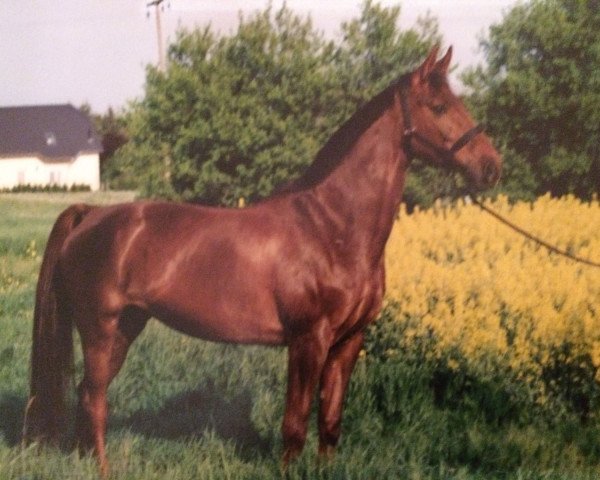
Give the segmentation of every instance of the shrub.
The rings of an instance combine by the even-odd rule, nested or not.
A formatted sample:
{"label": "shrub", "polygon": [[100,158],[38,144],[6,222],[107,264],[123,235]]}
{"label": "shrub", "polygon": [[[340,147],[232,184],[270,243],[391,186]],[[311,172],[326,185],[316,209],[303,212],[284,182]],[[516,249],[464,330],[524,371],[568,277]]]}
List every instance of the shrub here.
{"label": "shrub", "polygon": [[77,184],[75,183],[69,186],[65,185],[51,184],[47,185],[35,184],[21,184],[8,188],[0,189],[0,193],[35,193],[44,192],[49,193],[72,192],[87,192],[91,191],[91,187],[86,184]]}
{"label": "shrub", "polygon": [[[394,318],[384,326],[374,327],[367,353],[383,358],[395,351],[407,352],[424,362],[431,362],[439,401],[443,402],[461,392],[474,392],[488,385],[516,403],[534,405],[555,415],[564,411],[574,412],[586,419],[600,407],[600,316],[597,308],[600,295],[600,271],[549,253],[530,241],[517,235],[473,206],[463,202],[446,208],[439,203],[432,209],[401,215],[392,233],[387,249],[387,266],[388,302],[384,318]],[[492,202],[492,207],[551,242],[582,256],[597,256],[600,251],[600,202],[585,203],[571,196],[558,200],[545,196],[532,203],[510,204],[504,197]],[[503,403],[498,401],[491,412]],[[448,389],[457,391],[448,396]]]}

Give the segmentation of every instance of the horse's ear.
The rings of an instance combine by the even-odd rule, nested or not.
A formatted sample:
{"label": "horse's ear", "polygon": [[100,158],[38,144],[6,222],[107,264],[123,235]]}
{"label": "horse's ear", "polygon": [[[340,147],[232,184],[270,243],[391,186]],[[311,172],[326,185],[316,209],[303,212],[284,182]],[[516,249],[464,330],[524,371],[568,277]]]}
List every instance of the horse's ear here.
{"label": "horse's ear", "polygon": [[433,70],[436,64],[437,56],[439,49],[439,45],[435,45],[430,52],[427,57],[422,64],[417,70],[417,77],[419,81],[424,82]]}
{"label": "horse's ear", "polygon": [[452,58],[452,54],[453,50],[451,45],[447,51],[443,58],[438,61],[435,66],[436,70],[444,75],[446,75]]}

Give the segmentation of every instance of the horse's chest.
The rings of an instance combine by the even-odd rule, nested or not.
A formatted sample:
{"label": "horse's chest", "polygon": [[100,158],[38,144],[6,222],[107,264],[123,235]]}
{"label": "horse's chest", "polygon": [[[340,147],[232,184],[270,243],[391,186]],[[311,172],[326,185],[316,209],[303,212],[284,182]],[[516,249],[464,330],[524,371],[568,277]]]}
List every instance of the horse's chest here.
{"label": "horse's chest", "polygon": [[345,336],[347,332],[361,329],[371,322],[378,313],[381,302],[380,287],[376,277],[359,283],[350,288],[335,288],[325,293],[324,302],[324,311],[329,319],[333,330],[337,333],[337,337]]}
{"label": "horse's chest", "polygon": [[380,304],[380,294],[379,275],[368,275],[357,272],[350,274],[342,271],[338,271],[332,274],[322,272],[318,275],[304,275],[300,281],[288,282],[280,292],[282,296],[277,299],[281,301],[281,319],[287,332],[310,328],[313,323],[324,320],[328,323],[335,338],[342,338],[350,332],[363,328],[372,318],[373,305]]}

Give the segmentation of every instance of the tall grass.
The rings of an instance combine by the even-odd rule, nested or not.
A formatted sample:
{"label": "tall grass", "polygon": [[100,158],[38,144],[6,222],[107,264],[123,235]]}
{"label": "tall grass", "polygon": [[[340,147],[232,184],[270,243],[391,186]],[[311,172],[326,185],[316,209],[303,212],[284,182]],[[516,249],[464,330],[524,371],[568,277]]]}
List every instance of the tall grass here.
{"label": "tall grass", "polygon": [[[123,370],[108,391],[111,410],[108,432],[108,452],[114,479],[257,479],[274,478],[307,479],[591,479],[600,478],[600,430],[595,411],[583,423],[577,415],[566,413],[554,421],[527,398],[527,391],[518,392],[519,384],[501,377],[477,377],[468,372],[449,372],[418,348],[399,348],[398,340],[407,330],[390,304],[370,332],[368,342],[352,378],[346,406],[341,443],[335,459],[326,463],[316,461],[317,440],[313,417],[305,453],[284,473],[279,462],[282,449],[280,429],[286,378],[286,353],[284,349],[211,344],[175,333],[153,320],[135,343]],[[71,451],[20,446],[20,433],[28,386],[28,368],[34,288],[40,259],[51,222],[70,200],[104,202],[106,197],[38,196],[0,195],[0,480],[75,479],[98,478],[94,460]],[[78,353],[76,378],[82,370]]]}

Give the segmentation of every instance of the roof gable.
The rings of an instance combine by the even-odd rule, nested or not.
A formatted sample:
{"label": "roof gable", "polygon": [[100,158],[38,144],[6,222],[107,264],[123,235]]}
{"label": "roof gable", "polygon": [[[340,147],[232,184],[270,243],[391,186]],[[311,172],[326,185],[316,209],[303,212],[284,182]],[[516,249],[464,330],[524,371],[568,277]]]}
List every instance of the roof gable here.
{"label": "roof gable", "polygon": [[0,157],[34,155],[51,159],[74,157],[81,153],[96,153],[102,151],[101,141],[95,131],[92,123],[87,115],[68,104],[58,105],[11,107],[0,108]]}

